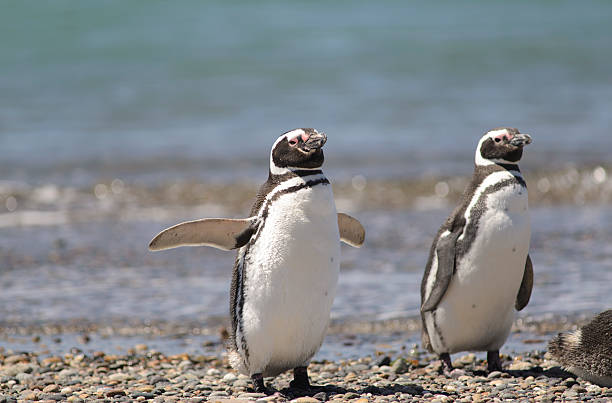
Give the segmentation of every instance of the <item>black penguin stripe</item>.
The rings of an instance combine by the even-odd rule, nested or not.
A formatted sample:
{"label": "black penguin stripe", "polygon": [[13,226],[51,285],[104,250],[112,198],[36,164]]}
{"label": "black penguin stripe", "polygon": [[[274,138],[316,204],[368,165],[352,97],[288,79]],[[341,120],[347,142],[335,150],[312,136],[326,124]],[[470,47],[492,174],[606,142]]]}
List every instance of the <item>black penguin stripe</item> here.
{"label": "black penguin stripe", "polygon": [[267,180],[260,188],[251,210],[250,216],[254,216],[258,214],[261,209],[263,204],[266,200],[266,198],[270,193],[274,192],[277,187],[288,180],[298,177],[304,178],[309,176],[322,175],[322,170],[306,170],[302,169],[298,170],[290,171],[280,175],[275,175],[270,172]]}
{"label": "black penguin stripe", "polygon": [[279,175],[269,174],[274,178],[274,182],[279,184],[285,181],[296,177],[300,177],[305,178],[303,177],[318,175],[322,174],[322,170],[318,169],[312,169],[314,170],[306,169],[295,169],[297,170],[292,170],[286,173]]}
{"label": "black penguin stripe", "polygon": [[[238,342],[244,353],[245,365],[248,369],[249,351],[244,333],[244,322],[243,313],[245,297],[244,292],[245,288],[244,284],[247,270],[250,250],[259,237],[265,225],[271,204],[283,195],[296,192],[306,188],[311,188],[320,184],[324,185],[328,185],[329,181],[326,177],[322,177],[304,182],[277,192],[266,202],[264,197],[273,192],[275,188],[286,181],[298,176],[303,177],[321,175],[323,171],[305,171],[303,170],[298,173],[308,173],[308,175],[293,174],[280,175],[276,175],[275,182],[278,180],[277,185],[263,197],[264,201],[261,204],[262,213],[258,213],[260,224],[255,236],[245,245],[243,253],[238,257],[236,265],[237,276],[236,287],[232,292],[236,294],[232,299],[232,303],[230,311],[232,312],[233,347],[238,352]],[[241,340],[237,340],[239,331]]]}
{"label": "black penguin stripe", "polygon": [[304,183],[293,186],[275,193],[273,195],[265,204],[261,213],[260,219],[260,223],[259,228],[255,236],[251,238],[250,244],[254,244],[256,242],[265,226],[266,219],[269,213],[269,209],[273,202],[280,198],[281,196],[299,191],[306,188],[311,188],[319,184],[328,185],[329,181],[326,177],[322,177],[314,180],[307,181]]}
{"label": "black penguin stripe", "polygon": [[502,181],[490,186],[483,191],[469,213],[469,223],[464,230],[462,239],[458,240],[456,250],[457,251],[456,258],[458,259],[467,254],[476,236],[479,227],[480,221],[486,209],[486,202],[489,195],[509,186],[514,186],[518,184],[522,187],[526,189],[526,184],[523,178],[515,175],[513,178]]}

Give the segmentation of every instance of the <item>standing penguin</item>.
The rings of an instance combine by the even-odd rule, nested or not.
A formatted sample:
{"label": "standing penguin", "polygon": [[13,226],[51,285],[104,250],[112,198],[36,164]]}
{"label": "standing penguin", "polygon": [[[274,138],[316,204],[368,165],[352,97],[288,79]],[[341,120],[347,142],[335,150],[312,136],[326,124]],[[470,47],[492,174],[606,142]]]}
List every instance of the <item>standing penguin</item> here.
{"label": "standing penguin", "polygon": [[528,254],[530,241],[530,220],[526,185],[518,166],[525,145],[531,143],[531,137],[513,128],[496,128],[486,133],[480,140],[476,149],[474,173],[460,204],[441,227],[433,242],[421,285],[422,344],[430,351],[437,353],[448,371],[452,370],[450,354],[462,351],[487,351],[488,371],[501,370],[499,351],[509,334],[516,310],[522,310],[529,302],[533,281],[532,263]]}
{"label": "standing penguin", "polygon": [[366,232],[357,220],[345,214],[337,214],[331,186],[321,169],[324,161],[323,147],[327,136],[309,127],[286,132],[277,139],[271,150],[269,176],[259,192],[248,219],[206,219],[182,223],[161,232],[150,243],[150,250],[159,250],[183,246],[205,245],[227,250],[239,248],[234,267],[231,287],[230,308],[232,327],[229,355],[231,365],[241,373],[250,376],[257,392],[267,392],[263,378],[275,376],[289,369],[295,370],[291,387],[310,388],[307,366],[322,344],[328,326],[331,307],[335,295],[340,263],[340,240],[356,248],[363,244]]}

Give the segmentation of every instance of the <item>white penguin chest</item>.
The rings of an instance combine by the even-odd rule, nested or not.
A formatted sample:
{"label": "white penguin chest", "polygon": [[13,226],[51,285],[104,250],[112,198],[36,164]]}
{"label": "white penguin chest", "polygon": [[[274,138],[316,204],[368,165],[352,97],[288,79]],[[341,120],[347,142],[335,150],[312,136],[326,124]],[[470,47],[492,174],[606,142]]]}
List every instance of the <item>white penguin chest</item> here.
{"label": "white penguin chest", "polygon": [[484,182],[465,212],[466,222],[464,232],[459,238],[459,242],[468,242],[465,253],[457,258],[455,272],[448,289],[436,312],[436,325],[444,338],[444,342],[435,334],[432,340],[435,349],[452,352],[470,350],[494,350],[499,348],[507,337],[514,318],[514,305],[523,275],[530,242],[530,221],[526,188],[517,183],[496,187],[496,183],[502,183],[504,173],[500,173]]}
{"label": "white penguin chest", "polygon": [[[500,186],[506,176],[511,176],[506,172],[493,174],[485,180],[466,212],[466,230],[459,239],[471,243],[465,246],[466,254],[457,261],[456,280],[489,299],[512,305],[521,281],[530,242],[530,222],[527,189],[517,182]],[[464,239],[469,233],[473,234],[473,239]]]}
{"label": "white penguin chest", "polygon": [[243,314],[244,333],[251,352],[250,360],[251,366],[271,375],[306,363],[318,350],[325,336],[338,279],[340,254],[340,243],[336,210],[330,185],[318,185],[282,195],[272,202],[265,221],[256,241],[252,246],[246,264],[245,299]]}
{"label": "white penguin chest", "polygon": [[282,270],[282,276],[305,278],[325,273],[327,268],[332,267],[338,263],[339,251],[339,232],[337,222],[337,215],[330,185],[318,185],[311,188],[305,188],[291,193],[283,194],[276,200],[272,201],[258,238],[251,251],[252,257],[259,260],[258,265],[264,270]]}
{"label": "white penguin chest", "polygon": [[[498,190],[487,195],[484,210],[477,223],[470,222],[477,214],[474,209],[468,212],[468,225],[476,225],[477,229],[472,244],[469,248],[467,255],[477,257],[482,262],[486,264],[496,261],[503,266],[505,257],[510,259],[509,264],[517,259],[523,259],[522,255],[526,255],[528,250],[530,237],[530,217],[528,207],[527,189],[519,184],[505,186]],[[521,271],[524,267],[524,262]]]}

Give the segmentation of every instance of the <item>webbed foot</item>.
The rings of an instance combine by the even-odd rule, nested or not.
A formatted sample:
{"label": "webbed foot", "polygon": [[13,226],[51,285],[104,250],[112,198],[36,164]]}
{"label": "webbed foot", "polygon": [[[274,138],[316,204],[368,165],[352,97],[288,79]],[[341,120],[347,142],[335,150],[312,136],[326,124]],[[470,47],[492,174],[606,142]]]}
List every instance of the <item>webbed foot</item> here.
{"label": "webbed foot", "polygon": [[451,361],[450,354],[448,353],[440,353],[439,357],[442,363],[441,368],[440,366],[439,373],[442,374],[446,374],[448,377],[453,369],[454,369]]}
{"label": "webbed foot", "polygon": [[270,390],[265,386],[264,381],[263,375],[260,373],[256,374],[253,374],[251,377],[253,384],[254,389],[256,393],[263,393],[267,395],[271,394]]}
{"label": "webbed foot", "polygon": [[310,390],[311,386],[309,380],[307,369],[307,367],[295,367],[294,370],[294,379],[290,383],[290,387],[305,390]]}
{"label": "webbed foot", "polygon": [[488,351],[487,354],[487,371],[489,372],[498,371],[502,371],[501,358],[500,360],[499,350],[496,350],[492,351]]}

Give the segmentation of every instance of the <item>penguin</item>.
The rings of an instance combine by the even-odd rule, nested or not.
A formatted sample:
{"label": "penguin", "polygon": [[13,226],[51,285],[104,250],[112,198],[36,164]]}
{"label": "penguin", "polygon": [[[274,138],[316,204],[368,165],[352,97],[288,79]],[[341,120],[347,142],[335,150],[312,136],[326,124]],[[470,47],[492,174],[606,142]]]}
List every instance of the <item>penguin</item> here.
{"label": "penguin", "polygon": [[533,266],[529,255],[530,227],[527,187],[518,165],[523,153],[523,147],[531,142],[531,137],[513,128],[502,127],[490,130],[482,136],[476,148],[474,173],[463,195],[462,200],[438,231],[431,246],[421,285],[422,345],[430,351],[438,354],[443,363],[442,369],[453,370],[450,354],[462,351],[487,351],[488,371],[501,370],[499,350],[509,335],[515,313],[526,306],[530,298],[533,282]]}
{"label": "penguin", "polygon": [[185,222],[164,230],[151,241],[149,249],[160,250],[183,246],[209,246],[225,250],[238,249],[233,271],[230,293],[230,313],[232,326],[228,348],[230,365],[240,373],[250,376],[256,391],[267,393],[263,377],[272,377],[293,368],[294,378],[289,386],[306,390],[310,388],[307,367],[311,359],[321,346],[326,333],[338,279],[340,258],[340,241],[357,248],[364,244],[365,230],[358,220],[346,214],[337,213],[330,182],[323,173],[324,154],[322,148],[328,137],[312,128],[301,128],[284,133],[273,144],[270,154],[268,179],[260,188],[249,217],[245,219],[231,219],[215,218]]}
{"label": "penguin", "polygon": [[552,357],[568,371],[592,383],[607,387],[612,387],[612,310],[607,310],[594,317],[592,321],[577,331],[567,334],[560,334],[549,341],[548,350]]}

